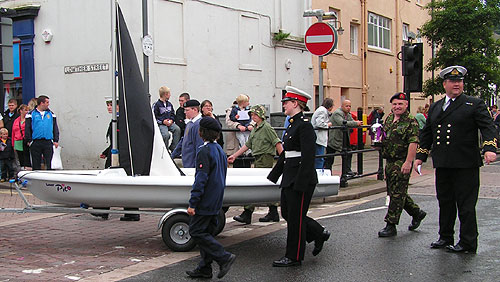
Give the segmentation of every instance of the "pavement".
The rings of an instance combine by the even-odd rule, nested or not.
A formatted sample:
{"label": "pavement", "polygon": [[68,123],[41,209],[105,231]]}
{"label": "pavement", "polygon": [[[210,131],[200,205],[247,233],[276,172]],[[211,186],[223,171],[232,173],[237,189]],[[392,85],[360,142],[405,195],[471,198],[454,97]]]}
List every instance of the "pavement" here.
{"label": "pavement", "polygon": [[[111,215],[109,220],[105,221],[86,214],[28,214],[0,213],[0,281],[116,281],[136,276],[146,272],[194,258],[200,254],[196,251],[181,253],[174,253],[165,246],[156,226],[160,217],[152,215],[142,215],[140,222],[121,222],[118,215]],[[334,214],[365,202],[368,199],[385,197],[385,182],[379,180],[374,175],[350,180],[347,188],[341,188],[337,196],[314,200],[310,210],[310,216],[319,217]],[[232,246],[259,237],[279,232],[281,237],[286,224],[284,220],[278,223],[260,223],[257,219],[266,213],[267,209],[263,207],[257,208],[251,225],[241,225],[231,218],[242,212],[242,207],[231,207],[226,214],[227,222],[224,231],[217,237],[224,246]],[[500,199],[500,190],[496,182],[500,171],[499,162],[481,169],[481,182],[480,197]],[[414,174],[411,180],[410,193],[430,196],[434,195],[434,175],[430,162],[424,165],[421,176]],[[24,204],[16,194],[10,195],[9,185],[4,183],[0,187],[0,207],[22,208]],[[376,152],[366,153],[363,164],[365,173],[375,172],[378,168],[378,157]],[[333,174],[340,175],[340,158],[336,157]],[[27,199],[33,204],[47,204],[26,193]],[[356,156],[351,167],[356,168]]]}

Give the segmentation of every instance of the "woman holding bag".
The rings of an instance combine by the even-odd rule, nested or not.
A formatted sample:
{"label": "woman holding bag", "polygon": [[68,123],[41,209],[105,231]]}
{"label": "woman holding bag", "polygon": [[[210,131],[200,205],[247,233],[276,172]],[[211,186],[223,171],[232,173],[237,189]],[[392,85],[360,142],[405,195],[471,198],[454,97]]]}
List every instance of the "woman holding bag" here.
{"label": "woman holding bag", "polygon": [[24,139],[25,133],[25,117],[29,110],[27,105],[23,104],[19,106],[18,110],[20,114],[18,118],[14,120],[12,130],[12,140],[14,149],[17,154],[21,168],[25,170],[31,170],[31,165],[29,147]]}

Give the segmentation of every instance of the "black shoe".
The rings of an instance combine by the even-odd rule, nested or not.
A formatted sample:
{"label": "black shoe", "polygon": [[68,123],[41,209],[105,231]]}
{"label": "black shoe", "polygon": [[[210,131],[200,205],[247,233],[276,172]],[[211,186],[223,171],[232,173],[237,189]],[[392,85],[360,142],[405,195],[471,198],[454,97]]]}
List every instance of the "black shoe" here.
{"label": "black shoe", "polygon": [[230,269],[235,260],[236,256],[233,254],[231,254],[229,258],[226,262],[221,265],[220,266],[220,270],[217,276],[217,278],[221,279],[222,278],[225,276]]}
{"label": "black shoe", "polygon": [[317,256],[321,251],[325,242],[329,239],[330,235],[330,233],[329,231],[325,229],[322,234],[321,238],[317,240],[315,240],[315,246],[312,252],[313,256]]}
{"label": "black shoe", "polygon": [[121,217],[120,216],[120,221],[138,221],[140,220],[140,216],[138,215],[125,215]]}
{"label": "black shoe", "polygon": [[211,271],[209,272],[202,271],[198,268],[191,270],[186,271],[186,274],[193,278],[212,278],[212,276],[213,276]]}
{"label": "black shoe", "polygon": [[357,172],[349,171],[348,173],[347,171],[347,176],[356,176],[357,174]]}
{"label": "black shoe", "polygon": [[248,210],[245,209],[242,214],[238,216],[234,216],[233,219],[236,221],[241,222],[239,223],[249,224],[251,223],[252,211]]}
{"label": "black shoe", "polygon": [[387,223],[386,227],[385,227],[381,230],[378,232],[378,236],[381,237],[389,237],[396,236],[397,234],[397,232],[395,224]]}
{"label": "black shoe", "polygon": [[458,253],[471,254],[475,254],[476,252],[476,250],[475,249],[463,247],[459,242],[458,244],[454,245],[455,246],[451,245],[446,246],[447,251],[449,252]]}
{"label": "black shoe", "polygon": [[426,212],[422,210],[420,210],[418,214],[412,218],[411,224],[408,226],[408,230],[412,231],[417,229],[420,225],[421,221],[426,217]]}
{"label": "black shoe", "polygon": [[276,206],[271,206],[270,208],[269,206],[269,211],[267,215],[261,218],[259,218],[259,222],[279,222],[280,220],[280,218]]}
{"label": "black shoe", "polygon": [[298,261],[290,259],[286,257],[283,257],[278,260],[273,261],[273,267],[288,267],[297,266],[301,265],[301,261]]}
{"label": "black shoe", "polygon": [[431,243],[431,248],[436,249],[440,248],[444,248],[449,245],[453,245],[453,241],[450,241],[442,239],[438,239],[437,241]]}

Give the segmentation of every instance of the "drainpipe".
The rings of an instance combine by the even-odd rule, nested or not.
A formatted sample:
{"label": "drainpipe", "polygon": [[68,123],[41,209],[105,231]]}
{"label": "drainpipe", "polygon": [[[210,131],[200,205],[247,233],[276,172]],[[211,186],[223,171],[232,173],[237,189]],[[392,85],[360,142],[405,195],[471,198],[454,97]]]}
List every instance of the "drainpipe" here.
{"label": "drainpipe", "polygon": [[368,112],[368,108],[367,97],[368,93],[367,76],[367,64],[366,60],[367,54],[367,43],[368,39],[367,28],[367,13],[366,0],[361,0],[361,8],[362,12],[361,23],[362,45],[361,51],[362,53],[361,62],[362,60],[362,106],[365,113]]}
{"label": "drainpipe", "polygon": [[[399,7],[399,0],[395,0],[395,22],[396,28],[395,26],[396,33],[395,31],[396,37],[396,47],[395,51],[397,55],[399,51],[401,48],[402,42],[400,33],[402,32],[402,27],[401,29],[402,24],[400,20]],[[401,86],[400,68],[400,64],[398,58],[398,57],[396,54],[395,61],[396,68],[395,66],[396,73],[395,71],[396,77],[396,89],[395,93],[401,91],[402,87]]]}

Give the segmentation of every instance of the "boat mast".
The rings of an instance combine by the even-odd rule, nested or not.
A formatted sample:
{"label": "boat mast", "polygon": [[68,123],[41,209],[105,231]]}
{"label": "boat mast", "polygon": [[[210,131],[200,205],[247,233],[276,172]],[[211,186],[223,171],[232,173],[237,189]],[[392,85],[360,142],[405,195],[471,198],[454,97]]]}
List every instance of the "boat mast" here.
{"label": "boat mast", "polygon": [[111,143],[111,167],[119,167],[119,158],[117,144],[118,137],[117,130],[117,113],[116,109],[117,97],[117,84],[116,49],[116,40],[117,26],[116,22],[117,10],[117,5],[116,0],[111,0],[111,25],[112,29],[111,36],[111,52],[112,56],[111,61],[112,69],[111,67],[112,79],[112,130],[113,134],[111,134],[112,138]]}

